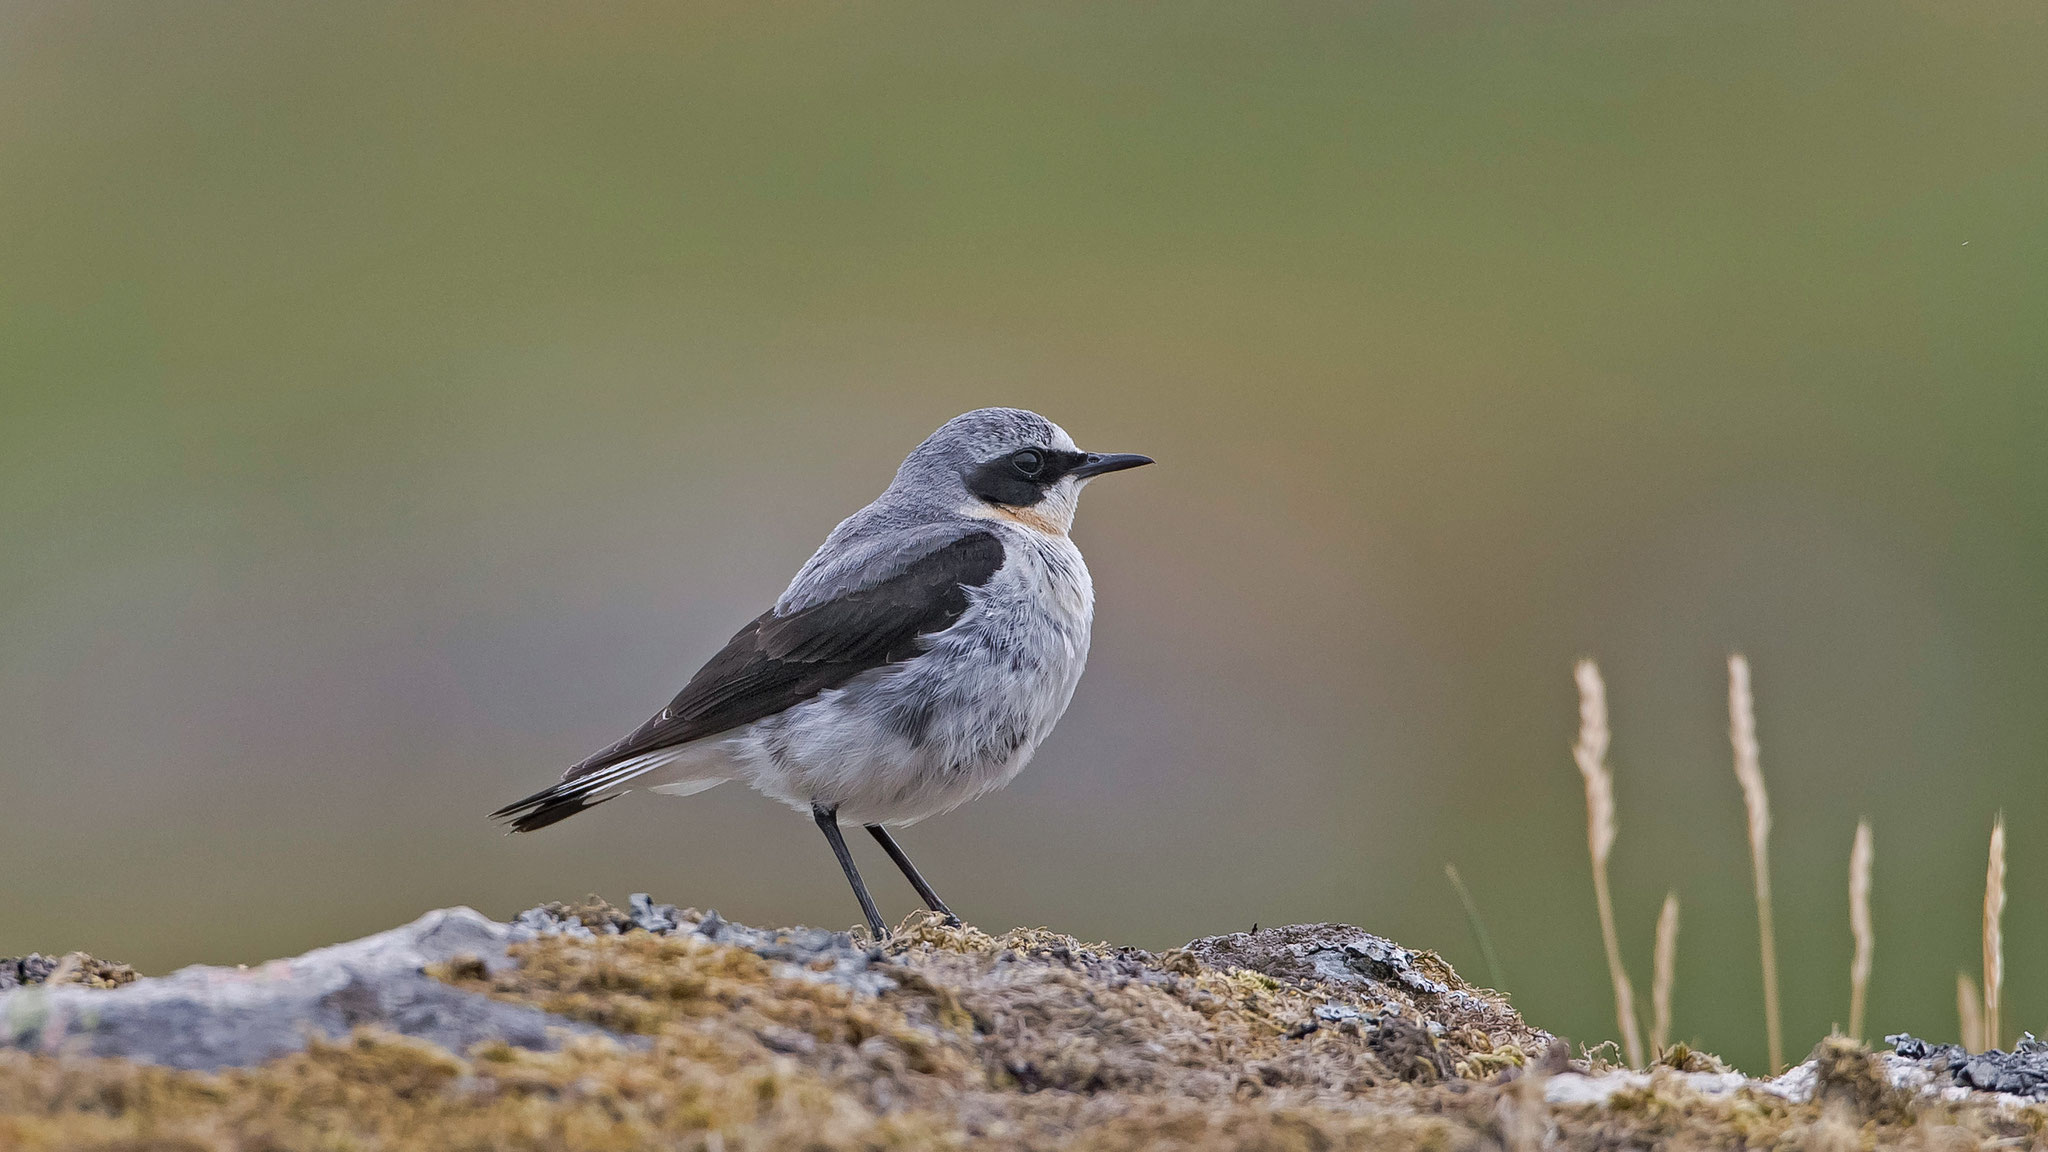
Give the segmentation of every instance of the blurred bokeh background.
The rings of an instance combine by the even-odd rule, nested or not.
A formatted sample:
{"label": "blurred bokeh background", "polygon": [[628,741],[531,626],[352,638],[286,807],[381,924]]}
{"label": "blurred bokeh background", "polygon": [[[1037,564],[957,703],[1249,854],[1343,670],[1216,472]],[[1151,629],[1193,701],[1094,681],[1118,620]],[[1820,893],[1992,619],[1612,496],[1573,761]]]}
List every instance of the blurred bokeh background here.
{"label": "blurred bokeh background", "polygon": [[[857,913],[812,825],[735,785],[687,800],[637,796],[536,836],[506,839],[482,818],[656,708],[944,418],[989,403],[1040,409],[1091,448],[1150,452],[1161,465],[1093,486],[1077,529],[1099,586],[1093,663],[1064,725],[1013,788],[905,834],[907,847],[969,918],[1160,948],[1262,922],[1351,920],[1486,975],[1442,867],[1459,865],[1504,956],[1504,983],[1536,1023],[1587,1040],[1614,1035],[1585,858],[1571,661],[1599,657],[1614,704],[1619,918],[1640,987],[1663,892],[1684,901],[1675,1031],[1752,1066],[1763,1054],[1747,858],[1726,735],[1725,654],[1751,655],[1770,787],[1789,1047],[1798,1053],[1847,1012],[1846,852],[1859,815],[1877,829],[1874,1029],[1954,1036],[1954,972],[1974,969],[1986,832],[2001,806],[2013,825],[2007,1020],[2048,1025],[2048,776],[2048,18],[2032,0],[1359,4],[5,4],[0,39],[0,953],[83,948],[153,970],[281,956],[462,902],[502,916],[544,899],[644,891],[756,923],[852,924]],[[859,847],[892,916],[914,905],[879,857]]]}

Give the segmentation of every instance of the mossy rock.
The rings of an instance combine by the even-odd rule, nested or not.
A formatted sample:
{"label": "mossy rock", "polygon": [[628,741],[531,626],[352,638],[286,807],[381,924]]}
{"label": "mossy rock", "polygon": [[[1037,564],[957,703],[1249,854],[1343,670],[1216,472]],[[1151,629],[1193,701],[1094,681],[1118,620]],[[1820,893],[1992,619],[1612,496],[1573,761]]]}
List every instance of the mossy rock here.
{"label": "mossy rock", "polygon": [[[493,1006],[547,1022],[544,1043],[497,1035],[454,1046],[432,1040],[419,1016],[374,1017],[380,1004],[435,1003],[429,996],[361,997],[368,1018],[339,1033],[313,1021],[298,1049],[259,1062],[200,1070],[83,1053],[91,1028],[43,1024],[26,1051],[0,1051],[0,1148],[393,1149],[1167,1148],[1388,1149],[1946,1145],[2035,1138],[2041,1129],[2032,1110],[1936,1102],[1890,1088],[1870,1053],[1839,1045],[1820,1054],[1810,1101],[1747,1089],[1715,1095],[1695,1091],[1692,1073],[1666,1067],[1590,1107],[1553,1103],[1545,1087],[1590,1071],[1493,993],[1469,987],[1442,961],[1342,925],[1306,925],[1212,938],[1163,954],[1092,944],[1038,928],[992,935],[915,916],[882,948],[821,930],[757,931],[704,914],[637,905],[631,914],[587,903],[532,912],[511,926],[445,913],[370,948],[325,953],[407,959],[389,978],[430,982],[456,1004]],[[147,979],[127,989],[36,991],[61,1013],[92,1005],[106,1022],[154,994]],[[279,981],[322,970],[317,952],[274,970]]]}

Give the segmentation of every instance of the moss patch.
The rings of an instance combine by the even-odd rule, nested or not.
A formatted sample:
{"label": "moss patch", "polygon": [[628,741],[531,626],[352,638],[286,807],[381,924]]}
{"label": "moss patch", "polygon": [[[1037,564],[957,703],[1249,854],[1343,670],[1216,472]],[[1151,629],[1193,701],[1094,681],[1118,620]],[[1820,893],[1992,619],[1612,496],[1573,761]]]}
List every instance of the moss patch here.
{"label": "moss patch", "polygon": [[1760,1092],[1703,1098],[1669,1069],[1602,1108],[1545,1105],[1544,1075],[1565,1065],[1561,1045],[1531,1060],[1539,1038],[1496,998],[1480,998],[1437,960],[1428,977],[1444,990],[1418,993],[1205,963],[1194,951],[1155,954],[1086,943],[1040,929],[990,935],[915,917],[870,963],[888,986],[870,996],[808,968],[689,932],[544,937],[516,945],[501,972],[459,958],[434,972],[447,983],[604,1027],[623,1039],[578,1039],[549,1054],[490,1044],[465,1053],[368,1031],[254,1068],[209,1075],[64,1056],[0,1053],[0,1148],[15,1149],[853,1149],[934,1148],[1226,1149],[1735,1148],[1963,1147],[2041,1137],[2039,1112],[1915,1100],[1891,1089],[1870,1054],[1841,1040],[1822,1046],[1815,1102],[1798,1105]]}

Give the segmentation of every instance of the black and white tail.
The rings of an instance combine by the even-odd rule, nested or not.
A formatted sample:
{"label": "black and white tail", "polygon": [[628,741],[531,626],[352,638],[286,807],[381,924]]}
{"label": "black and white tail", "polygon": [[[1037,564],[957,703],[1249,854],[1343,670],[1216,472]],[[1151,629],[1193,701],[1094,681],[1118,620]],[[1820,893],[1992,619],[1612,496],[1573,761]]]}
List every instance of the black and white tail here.
{"label": "black and white tail", "polygon": [[514,802],[490,814],[490,818],[508,823],[508,833],[526,832],[546,827],[627,792],[632,781],[676,759],[678,749],[668,748],[645,753],[602,767],[590,768],[580,765],[557,784]]}

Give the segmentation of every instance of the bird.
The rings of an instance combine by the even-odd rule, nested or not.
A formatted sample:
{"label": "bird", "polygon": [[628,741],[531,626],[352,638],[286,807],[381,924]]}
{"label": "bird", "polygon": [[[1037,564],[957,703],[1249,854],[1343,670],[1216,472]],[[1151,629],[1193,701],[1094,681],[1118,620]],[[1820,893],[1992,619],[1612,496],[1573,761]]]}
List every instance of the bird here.
{"label": "bird", "polygon": [[983,408],[950,419],[909,453],[881,495],[837,525],[768,610],[745,625],[656,714],[626,736],[567,769],[559,782],[491,813],[514,833],[541,829],[638,788],[684,797],[735,780],[810,816],[823,833],[876,941],[890,934],[845,842],[841,821],[863,825],[933,913],[956,927],[960,919],[919,872],[890,831],[946,812],[1011,782],[1054,728],[1075,692],[1089,652],[1095,598],[1090,573],[1070,534],[1080,490],[1098,476],[1154,463],[1144,454],[1082,452],[1065,430],[1039,414],[1016,408]]}

